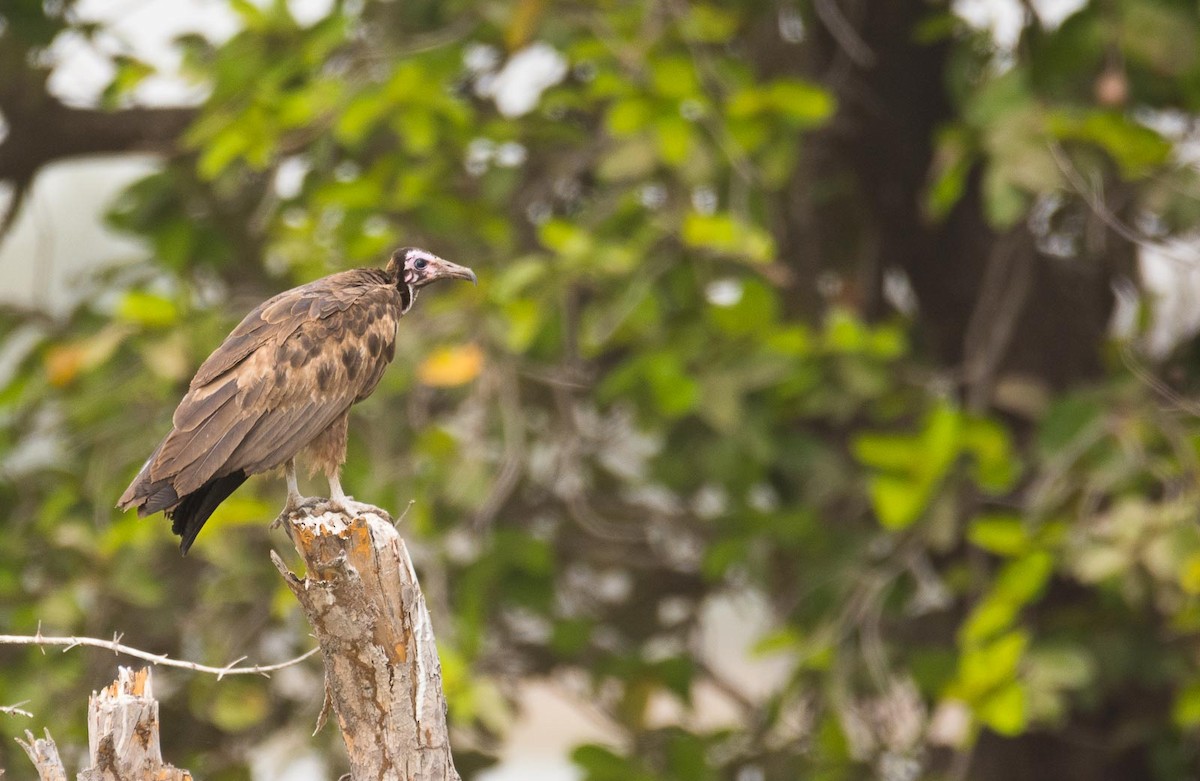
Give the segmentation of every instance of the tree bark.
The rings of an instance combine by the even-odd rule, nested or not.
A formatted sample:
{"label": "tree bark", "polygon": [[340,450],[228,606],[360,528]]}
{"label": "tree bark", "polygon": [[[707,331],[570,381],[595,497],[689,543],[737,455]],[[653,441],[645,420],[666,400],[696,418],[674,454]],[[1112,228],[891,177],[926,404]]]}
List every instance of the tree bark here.
{"label": "tree bark", "polygon": [[328,511],[314,516],[292,515],[285,526],[308,571],[304,578],[292,574],[274,552],[273,561],[300,602],[318,638],[325,665],[327,707],[331,706],[337,717],[351,762],[351,777],[357,781],[447,781],[460,779],[451,757],[440,665],[431,622],[406,546],[382,511],[349,515]]}

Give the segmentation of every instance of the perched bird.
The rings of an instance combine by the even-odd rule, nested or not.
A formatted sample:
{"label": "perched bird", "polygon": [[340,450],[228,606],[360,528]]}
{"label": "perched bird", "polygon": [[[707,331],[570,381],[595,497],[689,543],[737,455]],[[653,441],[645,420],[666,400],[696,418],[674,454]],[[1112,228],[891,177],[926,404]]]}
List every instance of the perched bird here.
{"label": "perched bird", "polygon": [[285,514],[309,502],[298,491],[294,459],[301,453],[328,476],[332,506],[344,510],[351,506],[340,484],[339,471],[345,460],[349,408],[372,393],[392,358],[398,321],[413,305],[421,288],[442,278],[477,280],[473,271],[416,248],[396,249],[384,269],[358,269],[337,273],[276,295],[252,310],[200,367],[173,416],[173,428],[148,459],[118,502],[119,509],[137,508],[139,518],[162,510],[173,522],[173,532],[181,537],[180,550],[185,554],[216,507],[252,475],[284,466],[288,490]]}

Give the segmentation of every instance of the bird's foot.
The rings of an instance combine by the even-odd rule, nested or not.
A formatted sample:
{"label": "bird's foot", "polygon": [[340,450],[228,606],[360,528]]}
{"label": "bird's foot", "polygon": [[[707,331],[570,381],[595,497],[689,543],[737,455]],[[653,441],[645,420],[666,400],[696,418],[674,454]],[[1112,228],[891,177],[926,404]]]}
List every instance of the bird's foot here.
{"label": "bird's foot", "polygon": [[285,521],[298,514],[310,515],[325,500],[319,497],[289,496],[285,505],[275,520],[271,523],[270,528],[275,529],[281,526]]}
{"label": "bird's foot", "polygon": [[345,496],[340,500],[335,498],[328,500],[329,509],[351,517],[357,517],[367,513],[375,514],[390,521],[392,517],[384,510],[372,504],[355,501],[351,496]]}

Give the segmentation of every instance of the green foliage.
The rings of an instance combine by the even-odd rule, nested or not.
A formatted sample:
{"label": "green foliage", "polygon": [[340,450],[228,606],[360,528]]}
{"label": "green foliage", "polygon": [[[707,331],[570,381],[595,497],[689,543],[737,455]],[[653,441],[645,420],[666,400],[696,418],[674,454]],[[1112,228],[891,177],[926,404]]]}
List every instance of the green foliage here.
{"label": "green foliage", "polygon": [[[452,722],[472,745],[490,747],[514,717],[507,676],[564,676],[583,682],[620,742],[577,747],[571,757],[588,781],[731,778],[749,767],[769,778],[859,778],[908,761],[932,778],[947,752],[967,758],[983,736],[1063,735],[1103,720],[1123,739],[1153,746],[1165,779],[1200,753],[1200,538],[1195,515],[1200,428],[1116,367],[1090,390],[1062,391],[1021,417],[963,407],[947,379],[965,368],[935,365],[920,315],[881,317],[846,284],[820,312],[820,276],[796,225],[800,199],[848,212],[843,173],[822,169],[817,152],[846,120],[829,86],[799,66],[801,45],[772,38],[786,14],[770,3],[339,3],[315,24],[300,26],[282,3],[228,2],[241,27],[228,41],[181,40],[187,71],[209,94],[177,157],[126,191],[112,208],[111,225],[146,240],[146,258],[88,279],[92,296],[59,322],[15,310],[0,317],[0,523],[0,630],[110,636],[153,650],[218,665],[243,655],[268,663],[307,649],[311,641],[265,552],[289,547],[265,528],[283,493],[278,478],[256,478],[222,506],[184,561],[161,519],[134,520],[111,506],[161,436],[194,368],[253,304],[284,287],[345,267],[380,263],[390,247],[418,243],[480,272],[479,289],[430,289],[400,326],[395,365],[353,418],[346,483],[357,497],[403,512],[435,613]],[[906,36],[951,50],[946,76],[955,115],[938,133],[920,211],[931,222],[951,220],[975,185],[992,228],[1018,225],[1033,208],[1080,206],[1073,182],[1109,181],[1173,232],[1195,227],[1194,173],[1175,166],[1181,144],[1146,112],[1200,109],[1195,10],[1168,1],[1090,2],[1052,31],[1030,20],[1012,52],[939,11]],[[267,681],[219,681],[171,672],[163,692],[165,755],[203,778],[246,778],[246,749],[285,731],[307,736],[321,699],[318,665]],[[0,647],[0,704],[25,700],[63,744],[82,744],[82,694],[110,677],[112,658]],[[766,629],[742,643],[784,670],[752,696],[727,680],[730,662],[698,651],[710,605],[751,593],[764,605]],[[534,39],[555,47],[568,69],[527,114],[504,116],[487,92],[500,60]],[[38,47],[72,24],[50,3],[1,10],[0,50],[12,35]],[[103,100],[115,107],[148,75],[146,64],[122,58]],[[1096,96],[1095,76],[1112,61],[1123,62],[1123,102]],[[871,240],[838,223],[847,255]],[[717,727],[703,717],[714,696],[728,714]],[[327,729],[317,746],[332,753],[338,738]],[[2,740],[0,765],[19,765]],[[27,725],[0,720],[5,735]]]}

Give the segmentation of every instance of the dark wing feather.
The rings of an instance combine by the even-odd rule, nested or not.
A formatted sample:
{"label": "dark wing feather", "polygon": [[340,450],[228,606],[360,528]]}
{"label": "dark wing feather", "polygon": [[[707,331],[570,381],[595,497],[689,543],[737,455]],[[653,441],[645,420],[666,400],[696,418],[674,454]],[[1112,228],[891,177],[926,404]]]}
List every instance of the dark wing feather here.
{"label": "dark wing feather", "polygon": [[[176,532],[187,531],[192,539],[216,506],[249,475],[271,469],[287,461],[374,388],[392,356],[396,323],[400,314],[399,292],[377,272],[363,270],[340,273],[281,294],[254,309],[201,367],[173,417],[174,427],[121,498],[119,508],[137,507],[140,515],[174,508]],[[240,480],[223,479],[240,473]]]}
{"label": "dark wing feather", "polygon": [[246,473],[238,471],[231,474],[213,479],[196,491],[187,496],[173,508],[167,511],[167,516],[173,521],[172,532],[181,537],[180,546],[181,553],[186,554],[194,541],[200,530],[219,504],[248,479]]}

